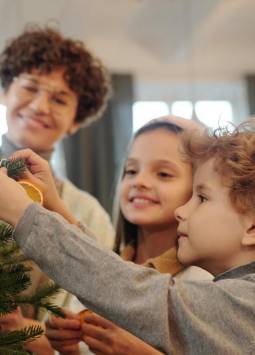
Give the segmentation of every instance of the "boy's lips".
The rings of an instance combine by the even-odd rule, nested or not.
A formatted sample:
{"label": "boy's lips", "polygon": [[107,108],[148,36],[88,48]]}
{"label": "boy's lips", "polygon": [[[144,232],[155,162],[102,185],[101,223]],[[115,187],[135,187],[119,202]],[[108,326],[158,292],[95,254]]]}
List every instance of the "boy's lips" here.
{"label": "boy's lips", "polygon": [[182,237],[187,238],[188,238],[188,234],[180,230],[177,230],[177,237],[178,239]]}

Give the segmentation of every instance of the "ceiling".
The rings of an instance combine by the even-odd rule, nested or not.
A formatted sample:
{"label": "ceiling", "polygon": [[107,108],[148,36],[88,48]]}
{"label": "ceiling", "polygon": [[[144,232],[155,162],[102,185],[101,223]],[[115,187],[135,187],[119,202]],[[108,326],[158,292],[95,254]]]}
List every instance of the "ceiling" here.
{"label": "ceiling", "polygon": [[220,80],[236,79],[255,72],[255,0],[249,0],[40,0],[0,0],[0,49],[4,46],[6,39],[18,34],[28,22],[43,24],[51,22],[67,35],[84,40],[91,49],[115,72],[133,72],[137,77],[146,78],[159,78],[166,81],[184,81],[193,77],[203,80]]}

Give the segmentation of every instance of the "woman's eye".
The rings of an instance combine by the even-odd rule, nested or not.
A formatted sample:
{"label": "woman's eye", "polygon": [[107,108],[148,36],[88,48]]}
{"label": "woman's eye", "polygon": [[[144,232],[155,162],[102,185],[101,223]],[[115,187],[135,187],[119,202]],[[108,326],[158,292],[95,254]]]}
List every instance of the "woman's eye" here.
{"label": "woman's eye", "polygon": [[36,93],[38,91],[38,87],[31,85],[24,85],[23,88],[25,90],[28,92],[32,93]]}
{"label": "woman's eye", "polygon": [[204,196],[200,194],[199,196],[198,194],[198,197],[200,201],[200,203],[204,203],[204,202],[208,201],[207,197]]}
{"label": "woman's eye", "polygon": [[57,97],[52,97],[52,101],[57,104],[60,105],[66,105],[66,101],[61,98]]}

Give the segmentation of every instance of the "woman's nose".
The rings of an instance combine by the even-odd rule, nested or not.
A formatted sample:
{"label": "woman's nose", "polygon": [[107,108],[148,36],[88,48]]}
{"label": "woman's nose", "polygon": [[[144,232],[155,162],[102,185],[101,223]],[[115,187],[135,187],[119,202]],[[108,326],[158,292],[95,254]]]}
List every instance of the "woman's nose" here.
{"label": "woman's nose", "polygon": [[42,114],[49,114],[51,109],[51,107],[50,98],[48,93],[44,91],[40,91],[42,92],[38,92],[36,96],[32,99],[29,106],[35,113]]}

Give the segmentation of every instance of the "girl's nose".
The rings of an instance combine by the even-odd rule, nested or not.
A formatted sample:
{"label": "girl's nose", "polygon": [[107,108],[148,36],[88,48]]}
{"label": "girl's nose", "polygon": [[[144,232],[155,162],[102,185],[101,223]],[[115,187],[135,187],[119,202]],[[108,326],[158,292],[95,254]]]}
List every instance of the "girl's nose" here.
{"label": "girl's nose", "polygon": [[147,188],[151,185],[149,176],[145,173],[141,172],[135,176],[133,183],[134,186],[138,188]]}

